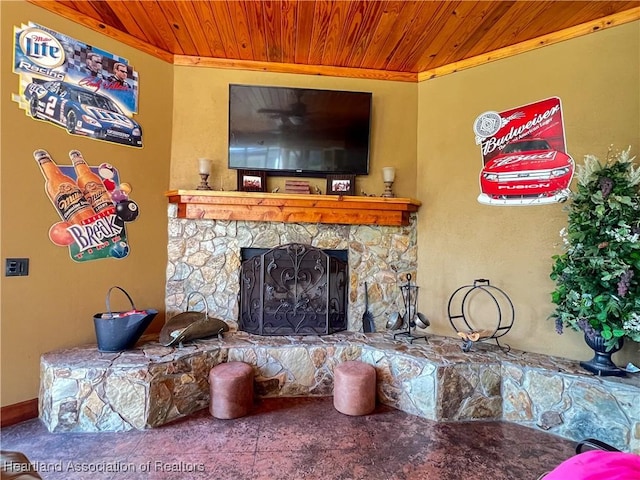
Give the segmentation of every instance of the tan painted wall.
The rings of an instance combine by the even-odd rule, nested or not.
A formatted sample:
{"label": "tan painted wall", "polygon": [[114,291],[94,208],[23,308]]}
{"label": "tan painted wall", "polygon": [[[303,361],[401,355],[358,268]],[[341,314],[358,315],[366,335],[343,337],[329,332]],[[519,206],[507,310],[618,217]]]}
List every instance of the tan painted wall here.
{"label": "tan painted wall", "polygon": [[[91,316],[104,308],[104,296],[110,285],[119,284],[129,290],[138,305],[163,309],[166,259],[166,189],[197,186],[197,157],[214,159],[213,187],[235,189],[235,172],[226,169],[228,83],[238,83],[370,91],[374,94],[372,138],[371,175],[357,180],[357,192],[382,193],[381,167],[393,164],[398,169],[395,194],[424,201],[419,217],[419,259],[420,309],[432,320],[435,333],[452,334],[446,315],[447,298],[457,287],[484,276],[509,293],[516,306],[516,323],[506,340],[516,348],[583,359],[589,354],[577,334],[556,335],[547,317],[551,310],[550,256],[557,252],[558,232],[567,218],[559,205],[528,208],[485,207],[476,203],[480,154],[473,141],[472,122],[481,111],[506,109],[557,94],[563,101],[569,151],[578,161],[586,153],[604,154],[610,142],[640,152],[640,67],[640,22],[622,26],[509,59],[415,85],[405,83],[172,66],[24,2],[0,2],[2,38],[0,213],[1,257],[30,257],[31,271],[29,278],[1,278],[1,405],[7,405],[37,397],[39,356],[48,351],[94,341]],[[29,119],[10,99],[17,86],[17,77],[10,68],[12,28],[31,20],[127,58],[140,74],[140,113],[136,118],[144,127],[145,148],[138,150],[70,136],[57,127]],[[134,188],[132,196],[141,207],[141,217],[127,229],[133,251],[127,259],[75,264],[66,251],[48,242],[47,229],[57,218],[43,192],[43,179],[31,155],[36,148],[46,148],[59,160],[72,148],[79,148],[89,160],[111,161]],[[640,362],[637,345],[628,345],[619,358]],[[268,189],[282,184],[283,178],[269,179]],[[318,183],[324,191],[324,180],[310,179],[311,185]]]}
{"label": "tan painted wall", "polygon": [[[419,217],[419,282],[421,286],[420,307],[431,318],[435,332],[453,336],[447,313],[447,301],[455,289],[478,278],[488,278],[496,286],[506,291],[515,305],[516,319],[513,329],[502,340],[518,349],[586,360],[592,354],[578,333],[570,331],[560,336],[555,333],[553,321],[546,319],[552,310],[550,295],[554,285],[548,277],[551,267],[551,256],[561,252],[559,230],[566,225],[566,215],[561,205],[526,207],[481,206],[476,200],[479,190],[478,174],[481,168],[480,149],[474,144],[473,122],[480,113],[490,110],[501,111],[553,96],[562,99],[568,152],[580,163],[587,152],[605,157],[609,143],[623,149],[630,145],[636,156],[640,153],[640,22],[635,22],[419,84],[418,143],[418,198],[424,202]],[[639,344],[628,342],[623,352],[614,357],[618,363],[630,361],[640,364]],[[476,318],[477,322],[495,326],[497,315]]]}
{"label": "tan painted wall", "polygon": [[[105,295],[110,286],[118,284],[130,292],[137,306],[164,310],[167,229],[165,192],[169,185],[173,66],[142,53],[22,1],[0,2],[2,41],[1,47],[2,69],[0,100],[1,104],[1,256],[3,267],[5,257],[30,257],[30,273],[28,277],[1,277],[1,404],[5,406],[37,397],[39,381],[39,357],[45,352],[95,341],[92,314],[105,310]],[[137,149],[69,135],[51,123],[30,119],[10,97],[18,91],[18,76],[11,72],[13,26],[35,22],[126,58],[140,74],[140,114],[135,117],[143,127],[145,147]],[[59,219],[44,192],[44,179],[33,157],[33,150],[44,147],[59,163],[68,164],[68,151],[77,147],[91,164],[110,162],[119,169],[122,181],[129,182],[133,188],[131,196],[140,206],[139,219],[126,227],[131,247],[131,254],[123,260],[107,259],[80,264],[72,261],[67,249],[53,245],[48,238],[48,228]],[[127,308],[127,303],[115,292],[113,298],[113,308]],[[162,313],[152,327],[157,329],[163,322]]]}
{"label": "tan painted wall", "polygon": [[[356,191],[359,195],[362,190],[379,195],[383,192],[382,166],[396,166],[396,181],[393,188],[397,196],[415,197],[417,181],[415,174],[416,154],[417,86],[410,83],[323,77],[317,76],[226,70],[197,67],[175,67],[174,104],[171,180],[171,187],[183,189],[194,188],[199,184],[198,167],[198,157],[205,157],[214,160],[209,184],[215,189],[236,190],[236,171],[227,169],[228,101],[228,87],[229,83],[260,85],[268,85],[373,92],[370,168],[370,176],[356,178]],[[268,192],[279,185],[284,192],[284,178],[271,176],[267,181]],[[324,193],[327,180],[318,178],[308,179],[311,185],[318,185]]]}

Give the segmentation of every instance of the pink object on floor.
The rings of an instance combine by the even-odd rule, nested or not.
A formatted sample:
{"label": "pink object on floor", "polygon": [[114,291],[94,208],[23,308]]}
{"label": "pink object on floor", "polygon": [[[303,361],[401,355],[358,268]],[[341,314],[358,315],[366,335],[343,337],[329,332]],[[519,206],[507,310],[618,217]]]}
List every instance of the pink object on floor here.
{"label": "pink object on floor", "polygon": [[369,414],[375,409],[376,399],[376,372],[374,367],[363,362],[357,361],[346,361],[336,366],[334,370],[334,407],[343,414],[356,416]]}
{"label": "pink object on floor", "polygon": [[640,480],[640,456],[630,453],[593,450],[576,455],[564,461],[548,474],[544,476],[544,480]]}
{"label": "pink object on floor", "polygon": [[250,411],[253,404],[254,397],[253,380],[254,375],[253,368],[248,364],[241,362],[230,362],[220,364],[211,369],[209,376],[211,397],[209,410],[212,416],[219,419],[229,419],[238,418],[247,415]]}

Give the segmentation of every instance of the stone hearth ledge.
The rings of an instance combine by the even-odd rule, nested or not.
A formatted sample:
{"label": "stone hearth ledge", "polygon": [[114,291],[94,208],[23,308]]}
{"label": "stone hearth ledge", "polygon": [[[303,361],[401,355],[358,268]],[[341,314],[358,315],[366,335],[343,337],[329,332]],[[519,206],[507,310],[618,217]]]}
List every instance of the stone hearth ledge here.
{"label": "stone hearth ledge", "polygon": [[408,413],[436,421],[459,421],[480,420],[505,421],[543,430],[576,441],[589,437],[599,438],[623,450],[640,453],[640,377],[618,378],[593,376],[583,371],[575,361],[518,351],[503,353],[493,342],[476,343],[470,352],[463,352],[458,339],[429,335],[427,344],[422,338],[413,344],[394,339],[390,333],[363,334],[356,332],[342,332],[327,336],[283,337],[261,337],[233,331],[219,338],[195,341],[180,348],[165,347],[144,337],[138,348],[120,353],[100,353],[93,344],[42,355],[39,404],[40,418],[51,432],[113,432],[156,427],[206,408],[209,402],[208,373],[213,366],[226,361],[242,361],[254,366],[256,393],[259,397],[332,396],[335,364],[349,360],[361,360],[377,368],[377,401]]}

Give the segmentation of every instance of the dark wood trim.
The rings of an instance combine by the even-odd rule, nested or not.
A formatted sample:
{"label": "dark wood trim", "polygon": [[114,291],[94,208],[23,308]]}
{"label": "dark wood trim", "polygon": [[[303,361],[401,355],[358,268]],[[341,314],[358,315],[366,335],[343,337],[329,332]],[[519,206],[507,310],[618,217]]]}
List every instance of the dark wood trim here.
{"label": "dark wood trim", "polygon": [[38,399],[36,398],[18,403],[1,407],[0,412],[0,426],[2,428],[22,422],[31,419],[39,417]]}

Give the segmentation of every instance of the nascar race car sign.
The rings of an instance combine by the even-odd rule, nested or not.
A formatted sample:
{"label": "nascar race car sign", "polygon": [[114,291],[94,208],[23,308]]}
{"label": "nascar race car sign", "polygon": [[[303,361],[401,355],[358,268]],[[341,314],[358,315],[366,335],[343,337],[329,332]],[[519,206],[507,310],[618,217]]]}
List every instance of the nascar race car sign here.
{"label": "nascar race car sign", "polygon": [[483,163],[483,167],[479,177],[480,189],[479,202],[488,205],[531,205],[563,202],[568,198],[569,188],[575,167],[572,157],[566,153],[561,103],[559,98],[553,97],[541,101],[502,112],[489,111],[478,116],[474,123],[474,132],[476,136],[476,144],[480,145]]}
{"label": "nascar race car sign", "polygon": [[13,99],[32,118],[49,122],[65,129],[68,133],[139,148],[143,146],[141,126],[131,117],[138,111],[138,73],[128,64],[127,60],[31,22],[20,27],[14,27],[14,56],[13,71],[20,77],[18,94],[13,94]]}

